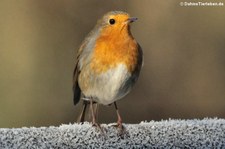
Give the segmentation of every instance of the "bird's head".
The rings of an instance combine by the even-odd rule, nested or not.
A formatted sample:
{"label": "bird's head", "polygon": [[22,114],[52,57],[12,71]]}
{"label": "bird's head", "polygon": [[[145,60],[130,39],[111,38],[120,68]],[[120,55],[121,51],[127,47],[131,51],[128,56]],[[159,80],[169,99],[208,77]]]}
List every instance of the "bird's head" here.
{"label": "bird's head", "polygon": [[102,19],[99,20],[98,24],[102,31],[101,33],[105,34],[106,36],[109,35],[115,35],[127,33],[130,34],[130,24],[138,19],[134,17],[130,17],[129,14],[126,13],[121,11],[111,11],[104,15]]}

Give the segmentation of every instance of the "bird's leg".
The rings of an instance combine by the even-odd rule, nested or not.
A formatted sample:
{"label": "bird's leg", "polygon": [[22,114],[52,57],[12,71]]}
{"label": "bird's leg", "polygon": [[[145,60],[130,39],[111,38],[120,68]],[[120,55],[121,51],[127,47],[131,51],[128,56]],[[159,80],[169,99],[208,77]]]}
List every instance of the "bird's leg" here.
{"label": "bird's leg", "polygon": [[117,121],[117,127],[121,129],[122,130],[123,130],[122,119],[119,113],[119,110],[115,101],[114,104],[116,111],[118,120]]}
{"label": "bird's leg", "polygon": [[83,101],[83,105],[81,113],[77,121],[79,123],[83,123],[85,118],[86,109],[88,105],[89,104],[85,101]]}
{"label": "bird's leg", "polygon": [[93,101],[91,98],[90,102],[90,106],[92,118],[92,122],[93,126],[96,126],[100,128],[101,130],[100,126],[96,121],[96,115],[94,111],[93,105]]}
{"label": "bird's leg", "polygon": [[97,122],[98,120],[98,113],[99,107],[98,109],[99,106],[96,102],[95,110],[94,108],[95,112],[95,117]]}

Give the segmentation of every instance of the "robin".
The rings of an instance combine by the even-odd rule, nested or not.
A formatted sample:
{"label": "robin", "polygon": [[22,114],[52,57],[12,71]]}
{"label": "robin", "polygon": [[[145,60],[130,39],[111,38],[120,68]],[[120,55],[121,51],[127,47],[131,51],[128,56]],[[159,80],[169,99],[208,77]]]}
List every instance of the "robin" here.
{"label": "robin", "polygon": [[138,18],[130,17],[128,13],[120,11],[112,11],[107,13],[99,20],[94,28],[85,39],[81,45],[78,51],[76,65],[74,72],[73,79],[74,102],[75,106],[82,98],[84,102],[83,107],[82,113],[81,111],[80,121],[84,121],[85,111],[89,103],[92,117],[92,121],[93,125],[98,125],[96,121],[96,114],[93,107],[94,103],[105,105],[109,105],[113,103],[115,107],[117,114],[118,119],[117,124],[118,127],[122,128],[122,119],[119,112],[116,102],[117,101],[122,98],[129,93],[136,82],[139,76],[142,65],[143,56],[141,47],[134,38],[131,33],[130,28],[131,23],[137,20]]}

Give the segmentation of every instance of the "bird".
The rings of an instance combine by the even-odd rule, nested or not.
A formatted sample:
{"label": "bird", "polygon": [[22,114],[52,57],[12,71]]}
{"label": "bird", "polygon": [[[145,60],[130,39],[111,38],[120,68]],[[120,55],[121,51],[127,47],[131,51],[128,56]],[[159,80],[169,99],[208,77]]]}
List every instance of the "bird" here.
{"label": "bird", "polygon": [[138,19],[135,17],[131,17],[127,12],[121,11],[111,11],[105,14],[104,14],[102,18],[98,20],[95,26],[87,36],[82,43],[77,53],[76,58],[75,67],[73,75],[73,91],[74,95],[73,100],[75,106],[82,98],[83,102],[83,108],[80,117],[80,122],[84,121],[85,113],[88,104],[90,104],[90,110],[92,118],[92,124],[96,126],[100,125],[96,121],[96,113],[93,107],[94,104],[105,105],[109,105],[114,104],[116,110],[117,116],[117,124],[116,124],[119,128],[123,128],[121,116],[116,102],[121,99],[129,93],[137,81],[138,80],[143,63],[143,54],[142,49],[131,33],[131,23],[136,21]]}

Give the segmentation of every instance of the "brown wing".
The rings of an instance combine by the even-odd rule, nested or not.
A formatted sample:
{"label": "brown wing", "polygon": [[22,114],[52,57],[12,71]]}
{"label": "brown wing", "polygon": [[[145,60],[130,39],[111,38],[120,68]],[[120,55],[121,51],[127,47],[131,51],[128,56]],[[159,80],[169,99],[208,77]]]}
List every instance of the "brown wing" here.
{"label": "brown wing", "polygon": [[79,86],[78,80],[80,72],[82,68],[90,59],[89,57],[92,52],[92,50],[94,46],[95,40],[94,40],[99,33],[99,29],[100,30],[98,23],[91,32],[90,32],[81,45],[81,46],[78,51],[77,57],[76,64],[73,75],[73,83],[74,101],[74,105],[76,105],[79,101],[82,95],[81,90]]}
{"label": "brown wing", "polygon": [[81,94],[81,90],[78,83],[78,78],[80,71],[78,69],[78,65],[79,59],[77,58],[76,64],[73,75],[73,89],[74,95],[73,99],[74,101],[74,105],[75,105],[79,102]]}
{"label": "brown wing", "polygon": [[144,64],[143,59],[143,52],[141,47],[138,43],[138,60],[136,68],[133,73],[134,73],[135,78],[135,82],[136,81],[140,73],[142,66],[143,68],[143,62]]}
{"label": "brown wing", "polygon": [[76,105],[79,101],[81,97],[81,90],[78,83],[78,79],[80,72],[79,62],[81,53],[82,53],[85,43],[86,44],[85,40],[79,49],[77,55],[76,64],[73,75],[73,89],[74,95],[73,99],[74,101],[74,105]]}
{"label": "brown wing", "polygon": [[138,69],[139,73],[144,64],[143,59],[144,59],[143,55],[143,51],[140,45],[138,43],[138,50],[139,54],[138,63]]}

